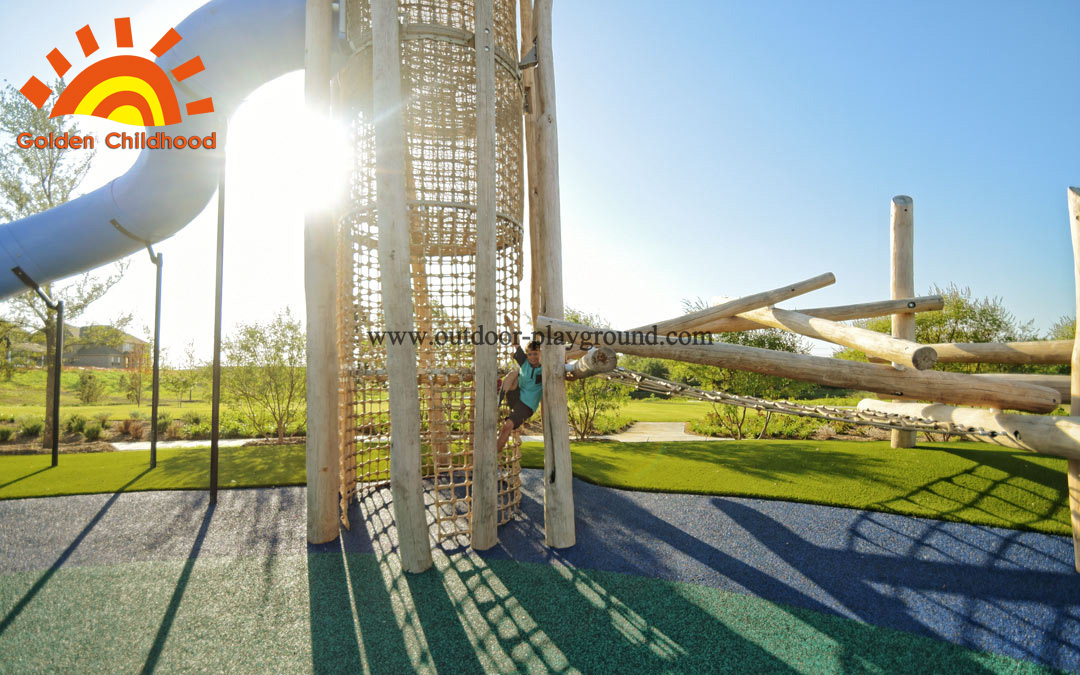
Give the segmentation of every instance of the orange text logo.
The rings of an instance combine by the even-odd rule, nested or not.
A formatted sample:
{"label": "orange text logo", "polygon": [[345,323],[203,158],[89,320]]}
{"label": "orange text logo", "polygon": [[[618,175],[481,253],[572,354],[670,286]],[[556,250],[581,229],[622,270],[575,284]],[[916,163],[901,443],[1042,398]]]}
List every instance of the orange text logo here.
{"label": "orange text logo", "polygon": [[[179,123],[182,118],[179,104],[169,75],[151,59],[135,54],[120,54],[101,59],[84,67],[59,96],[53,106],[50,117],[74,114],[95,116],[134,126],[163,126]],[[54,92],[37,77],[31,77],[19,91],[39,110]],[[118,18],[114,20],[116,47],[124,49],[133,49],[130,18]],[[204,66],[199,55],[170,70],[176,81],[181,82],[203,71]],[[85,57],[89,57],[100,49],[89,24],[75,32]],[[160,58],[183,38],[171,27],[149,51]],[[71,62],[55,47],[46,57],[58,76],[63,77],[71,67]],[[207,97],[186,104],[186,115],[193,115],[214,112],[212,97]]]}

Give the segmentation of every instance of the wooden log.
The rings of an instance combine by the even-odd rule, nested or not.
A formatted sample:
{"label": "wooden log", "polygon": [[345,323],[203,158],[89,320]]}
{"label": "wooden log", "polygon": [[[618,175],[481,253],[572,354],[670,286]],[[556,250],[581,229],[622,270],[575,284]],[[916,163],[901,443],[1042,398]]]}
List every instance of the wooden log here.
{"label": "wooden log", "polygon": [[618,352],[647,357],[666,358],[815,382],[831,386],[860,389],[895,397],[908,397],[959,404],[1050,413],[1060,402],[1056,391],[1028,384],[992,381],[967,375],[935,371],[895,370],[870,364],[809,355],[796,354],[722,343],[703,345],[640,344],[631,333],[606,330],[541,316],[536,324],[546,343],[557,343],[561,336],[566,343],[571,335],[582,331],[599,332],[604,335],[603,343]]}
{"label": "wooden log", "polygon": [[[379,260],[385,331],[408,331],[413,329],[414,318],[411,292],[409,224],[406,202],[405,173],[405,142],[402,111],[398,7],[397,0],[372,0],[371,7],[376,184],[378,204]],[[410,340],[397,345],[387,344],[387,366],[389,377],[389,401],[391,425],[391,493],[402,568],[408,572],[423,572],[432,565],[420,464],[420,415],[417,382],[416,349]]]}
{"label": "wooden log", "polygon": [[[847,305],[799,309],[795,310],[807,315],[834,321],[843,321],[878,317],[892,314],[900,310],[907,310],[913,312],[935,311],[943,309],[944,301],[941,295],[934,295]],[[717,319],[701,326],[696,329],[713,333],[734,332],[758,329],[765,327],[750,320],[739,317]]]}
{"label": "wooden log", "polygon": [[1011,382],[1020,382],[1053,389],[1058,393],[1062,404],[1071,404],[1071,387],[1070,376],[1066,375],[1013,373],[975,373],[975,377],[990,379],[998,379]]}
{"label": "wooden log", "polygon": [[876,332],[811,316],[798,312],[776,308],[764,308],[741,313],[740,316],[764,325],[843,345],[920,370],[927,370],[933,367],[937,355],[932,348],[912,342],[895,338]]}
{"label": "wooden log", "polygon": [[[307,411],[309,427],[306,439],[307,511],[307,536],[310,543],[319,544],[332,541],[339,536],[338,510],[340,475],[338,412],[337,298],[336,293],[337,245],[333,211],[326,205],[311,205],[306,208],[304,234],[306,321],[308,328],[306,346]],[[332,16],[330,0],[308,0],[306,4],[305,53],[305,99],[307,107],[328,118],[331,112],[330,63]]]}
{"label": "wooden log", "polygon": [[[539,201],[536,212],[538,231],[539,266],[542,276],[541,313],[562,318],[564,310],[562,275],[557,123],[551,29],[552,0],[536,0],[533,15],[533,30],[537,51],[538,63],[534,70],[534,87],[530,114],[526,116],[526,125],[535,135],[536,182],[530,186],[530,198]],[[545,343],[541,349],[543,388],[543,416],[545,447],[545,539],[548,546],[558,548],[574,546],[576,539],[568,417],[564,374],[565,352],[562,347]]]}
{"label": "wooden log", "polygon": [[[493,0],[476,0],[475,41],[477,100],[477,242],[475,281],[475,313],[476,329],[482,332],[496,327],[496,109]],[[497,484],[498,480],[497,443],[497,345],[482,342],[474,347],[475,385],[475,417],[473,429],[473,479],[470,515],[471,545],[475,550],[488,550],[497,544]]]}
{"label": "wooden log", "polygon": [[835,283],[835,276],[831,273],[825,273],[790,285],[726,301],[702,310],[652,324],[641,326],[631,330],[645,332],[655,328],[661,335],[671,331],[689,331],[700,330],[718,319],[732,317],[744,312],[769,306],[781,301],[807,293]]}
{"label": "wooden log", "polygon": [[1072,360],[1073,340],[1039,341],[1002,343],[948,343],[930,344],[938,354],[938,363],[995,363],[1002,364],[1035,365],[1068,364]]}
{"label": "wooden log", "polygon": [[[1067,478],[1074,549],[1074,568],[1080,573],[1080,457],[1071,457],[1067,466]],[[1070,187],[1067,192],[1071,236],[1074,259],[1074,277],[1076,305],[1076,317],[1080,318],[1080,188]],[[1071,393],[1075,396],[1080,396],[1080,342],[1074,337],[1071,358]]]}
{"label": "wooden log", "polygon": [[578,359],[567,366],[573,374],[573,379],[577,380],[613,371],[617,365],[617,355],[614,350],[609,347],[593,347]]}
{"label": "wooden log", "polygon": [[[914,242],[913,221],[913,200],[904,194],[892,198],[890,211],[891,275],[891,297],[895,299],[909,297],[915,294],[913,251]],[[915,342],[916,338],[915,314],[910,312],[899,312],[892,315],[891,333],[893,337]],[[911,448],[916,446],[916,431],[892,430],[890,436],[891,448]],[[899,362],[894,362],[893,366],[906,364]]]}
{"label": "wooden log", "polygon": [[926,403],[885,401],[874,399],[863,399],[858,405],[859,410],[907,416],[954,424],[965,429],[995,432],[994,436],[971,435],[970,439],[997,445],[1067,458],[1073,460],[1080,459],[1080,417],[1026,415],[1005,413],[987,410]]}
{"label": "wooden log", "polygon": [[[543,266],[540,260],[540,248],[538,223],[541,219],[539,194],[532,192],[538,184],[536,157],[538,151],[535,130],[535,123],[531,121],[529,112],[534,105],[535,91],[534,68],[527,68],[522,73],[522,82],[526,112],[526,121],[524,127],[524,137],[526,149],[526,161],[527,183],[529,190],[528,209],[529,213],[530,275],[530,324],[534,325],[540,310],[543,284]],[[519,0],[519,6],[521,42],[520,46],[522,61],[535,44],[535,32],[533,28],[533,0]]]}

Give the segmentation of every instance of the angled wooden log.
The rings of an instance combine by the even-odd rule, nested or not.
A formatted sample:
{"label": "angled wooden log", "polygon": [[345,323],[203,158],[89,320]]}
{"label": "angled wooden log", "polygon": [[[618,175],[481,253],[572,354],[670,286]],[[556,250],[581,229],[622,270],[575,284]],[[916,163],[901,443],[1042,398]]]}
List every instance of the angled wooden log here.
{"label": "angled wooden log", "polygon": [[719,343],[706,345],[652,344],[643,344],[631,333],[605,330],[541,316],[536,326],[545,341],[568,343],[580,338],[582,331],[588,331],[594,340],[619,352],[640,356],[673,359],[820,383],[825,385],[866,390],[892,397],[905,397],[959,404],[1049,413],[1059,405],[1060,398],[1054,390],[1027,384],[993,381],[961,374],[934,371],[900,370],[864,363]]}
{"label": "angled wooden log", "polygon": [[643,332],[655,329],[662,335],[670,331],[693,331],[718,319],[735,316],[743,312],[772,305],[778,302],[810,292],[835,283],[835,276],[831,273],[826,273],[782,287],[738,298],[728,300],[703,310],[632,329]]}
{"label": "angled wooden log", "polygon": [[932,348],[888,335],[811,316],[798,312],[776,308],[764,308],[741,313],[739,316],[767,326],[784,330],[850,347],[917,370],[927,370],[933,367],[938,357]]}
{"label": "angled wooden log", "polygon": [[979,429],[994,432],[995,436],[973,435],[969,439],[1023,450],[1068,458],[1072,460],[1080,459],[1080,417],[1026,415],[1005,413],[986,410],[925,403],[885,401],[874,399],[863,399],[858,405],[859,410],[914,417],[953,424],[974,431]]}
{"label": "angled wooden log", "polygon": [[[835,276],[831,273],[825,273],[820,275],[782,287],[726,301],[702,310],[655,323],[633,328],[631,332],[650,332],[655,330],[659,335],[665,335],[671,332],[677,333],[681,331],[691,332],[696,331],[706,332],[704,327],[716,321],[735,316],[741,312],[771,305],[784,300],[804,294],[835,283]],[[584,354],[584,349],[573,349],[568,354],[568,358],[575,359]],[[761,328],[759,324],[751,328]]]}
{"label": "angled wooden log", "polygon": [[[843,321],[878,317],[893,314],[901,310],[913,312],[938,311],[944,308],[943,296],[933,295],[846,305],[799,309],[794,310],[807,315],[837,321]],[[718,319],[698,326],[697,329],[713,333],[734,332],[764,328],[764,326],[740,317]]]}
{"label": "angled wooden log", "polygon": [[938,354],[938,363],[988,363],[1011,364],[1066,364],[1071,362],[1073,347],[1073,340],[1038,341],[1002,343],[951,343],[929,344]]}

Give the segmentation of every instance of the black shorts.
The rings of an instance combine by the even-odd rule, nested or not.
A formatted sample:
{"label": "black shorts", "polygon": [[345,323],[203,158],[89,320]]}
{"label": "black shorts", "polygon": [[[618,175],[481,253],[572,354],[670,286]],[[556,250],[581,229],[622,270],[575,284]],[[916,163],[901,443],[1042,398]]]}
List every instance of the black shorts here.
{"label": "black shorts", "polygon": [[510,408],[510,414],[508,418],[513,422],[513,428],[517,429],[528,419],[532,416],[535,411],[520,400],[519,390],[516,388],[505,393],[505,398]]}

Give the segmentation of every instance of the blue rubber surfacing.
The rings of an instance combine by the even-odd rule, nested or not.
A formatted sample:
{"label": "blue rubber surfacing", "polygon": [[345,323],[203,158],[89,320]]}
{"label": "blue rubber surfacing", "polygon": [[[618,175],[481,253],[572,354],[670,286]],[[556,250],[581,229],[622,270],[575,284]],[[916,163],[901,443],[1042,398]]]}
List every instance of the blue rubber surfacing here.
{"label": "blue rubber surfacing", "polygon": [[[575,481],[578,545],[555,552],[543,546],[541,472],[525,470],[522,518],[500,529],[500,546],[480,555],[484,558],[599,570],[712,587],[943,640],[1052,667],[1080,672],[1080,576],[1073,571],[1072,542],[1069,538],[837,508],[762,500],[618,491]],[[212,519],[205,518],[205,494],[196,492],[134,493],[0,502],[0,574],[92,565],[223,556],[262,556],[332,552],[373,553],[372,537],[356,524],[340,541],[325,547],[308,547],[304,541],[305,511],[303,488],[224,491]],[[353,522],[359,525],[362,515],[354,504]],[[442,547],[452,557],[459,553],[451,544]]]}

